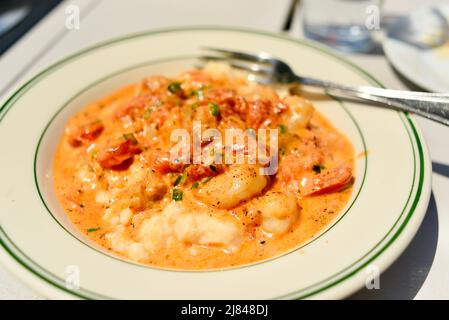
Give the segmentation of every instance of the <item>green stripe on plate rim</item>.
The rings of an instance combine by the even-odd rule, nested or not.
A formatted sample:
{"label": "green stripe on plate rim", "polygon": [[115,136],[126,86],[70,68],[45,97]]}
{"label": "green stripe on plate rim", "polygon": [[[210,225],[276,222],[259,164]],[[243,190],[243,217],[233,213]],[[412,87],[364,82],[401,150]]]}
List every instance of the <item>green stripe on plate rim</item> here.
{"label": "green stripe on plate rim", "polygon": [[[331,288],[350,278],[382,254],[400,235],[410,220],[418,204],[422,190],[424,179],[424,159],[423,148],[417,130],[408,114],[397,112],[404,125],[412,145],[415,167],[413,179],[414,185],[416,172],[416,160],[415,149],[413,145],[413,136],[419,155],[419,178],[417,190],[410,209],[401,225],[383,247],[376,251],[380,245],[385,241],[394,230],[403,216],[412,196],[411,192],[401,214],[389,232],[366,254],[357,261],[338,273],[308,288],[275,298],[295,298],[299,299],[309,297]],[[133,34],[123,37],[113,39],[85,49],[71,55],[48,67],[36,75],[14,92],[0,108],[0,122],[4,118],[10,107],[27,91],[37,82],[49,73],[54,71],[65,64],[86,53],[120,42],[146,36],[166,33],[192,31],[225,31],[255,34],[278,39],[314,49],[347,65],[374,84],[384,87],[381,83],[367,72],[351,62],[317,44],[308,41],[300,40],[277,34],[249,29],[237,28],[227,28],[212,26],[200,27],[173,28]],[[7,253],[22,266],[38,277],[56,288],[78,297],[87,299],[96,298],[102,299],[109,298],[86,290],[69,290],[62,284],[57,283],[40,273],[48,273],[44,270],[37,270],[28,265],[29,261],[20,257],[23,253],[16,246],[17,253],[7,245],[15,246],[5,233],[0,225],[0,232],[2,236],[0,243]],[[409,131],[408,127],[411,127],[412,135]],[[319,288],[312,288],[321,285]],[[347,272],[350,268],[354,269]]]}

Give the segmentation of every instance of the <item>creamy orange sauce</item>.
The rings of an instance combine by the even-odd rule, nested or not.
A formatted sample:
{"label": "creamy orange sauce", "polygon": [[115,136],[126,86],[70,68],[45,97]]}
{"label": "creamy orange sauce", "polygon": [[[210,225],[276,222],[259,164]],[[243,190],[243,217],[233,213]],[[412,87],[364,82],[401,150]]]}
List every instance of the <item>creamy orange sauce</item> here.
{"label": "creamy orange sauce", "polygon": [[[54,176],[57,196],[72,222],[93,241],[115,254],[140,263],[163,267],[185,269],[201,269],[222,268],[252,263],[282,254],[309,240],[331,223],[341,212],[352,192],[354,153],[351,143],[322,116],[314,110],[310,102],[286,91],[282,94],[271,88],[253,84],[238,76],[211,70],[186,72],[175,78],[150,77],[137,84],[133,84],[86,106],[69,120],[55,155]],[[169,137],[174,128],[182,128],[191,131],[193,121],[201,121],[202,128],[218,128],[221,132],[228,128],[279,129],[279,167],[276,173],[266,177],[259,174],[260,164],[194,165],[174,163],[167,160],[166,154],[174,144]]]}

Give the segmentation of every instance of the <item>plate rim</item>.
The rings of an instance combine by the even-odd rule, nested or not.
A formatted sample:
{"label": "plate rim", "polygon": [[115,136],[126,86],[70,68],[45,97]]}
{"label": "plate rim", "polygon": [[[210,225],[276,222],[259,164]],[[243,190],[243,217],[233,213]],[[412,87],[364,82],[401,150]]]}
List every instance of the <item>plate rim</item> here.
{"label": "plate rim", "polygon": [[[0,109],[0,122],[9,110],[8,106],[12,101],[31,85],[45,76],[49,72],[53,71],[72,60],[89,52],[122,41],[157,34],[174,32],[197,31],[227,31],[261,35],[288,41],[316,49],[342,63],[380,87],[385,86],[365,70],[342,56],[317,43],[303,39],[296,39],[286,35],[240,27],[236,28],[216,26],[189,26],[187,27],[179,27],[158,29],[130,34],[100,42],[67,56],[48,66],[12,91],[13,93],[5,96]],[[410,215],[403,223],[392,239],[376,254],[349,275],[337,280],[329,285],[300,298],[313,297],[324,291],[337,286],[357,273],[369,263],[376,259],[395,242],[405,228],[420,202],[424,211],[427,206],[430,193],[430,175],[424,176],[428,173],[429,157],[426,144],[421,133],[415,122],[408,114],[398,113],[410,135],[408,125],[412,131],[415,143],[419,153],[419,161],[420,175],[417,190],[411,192],[410,197],[414,193],[415,198],[412,203],[408,215]],[[26,283],[41,292],[49,292],[50,287],[58,292],[58,296],[72,295],[79,298],[90,298],[54,283],[43,277],[25,263],[6,247],[1,238],[0,244],[3,249],[2,255],[9,254],[9,258],[15,258],[15,265],[25,269],[35,275],[34,282]],[[414,236],[424,216],[422,213],[421,221],[416,222],[414,230],[410,230],[407,238],[388,261],[383,263],[383,270],[396,260]],[[346,296],[360,287],[352,285],[352,290],[346,290]],[[8,263],[11,271],[18,274],[13,268],[14,263]],[[411,135],[412,149],[415,152]],[[293,294],[291,294],[277,298],[284,298]],[[99,296],[95,292],[93,296]],[[427,189],[423,190],[425,184]],[[375,246],[368,254],[376,248]]]}

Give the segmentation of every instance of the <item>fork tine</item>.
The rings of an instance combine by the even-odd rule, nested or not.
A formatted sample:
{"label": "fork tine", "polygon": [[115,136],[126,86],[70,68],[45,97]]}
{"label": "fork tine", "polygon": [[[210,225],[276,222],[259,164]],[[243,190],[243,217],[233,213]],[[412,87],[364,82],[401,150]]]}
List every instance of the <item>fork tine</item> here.
{"label": "fork tine", "polygon": [[200,47],[205,50],[212,51],[218,53],[220,53],[227,57],[242,60],[254,62],[259,62],[268,64],[272,64],[272,57],[265,53],[255,54],[253,54],[245,52],[240,52],[229,50],[223,49],[204,46]]}
{"label": "fork tine", "polygon": [[263,67],[262,65],[258,64],[254,64],[254,60],[252,64],[244,63],[240,63],[230,58],[223,57],[211,56],[205,55],[207,56],[200,56],[199,59],[202,60],[221,61],[229,63],[230,66],[239,69],[252,72],[263,74],[270,74],[272,70],[270,67]]}

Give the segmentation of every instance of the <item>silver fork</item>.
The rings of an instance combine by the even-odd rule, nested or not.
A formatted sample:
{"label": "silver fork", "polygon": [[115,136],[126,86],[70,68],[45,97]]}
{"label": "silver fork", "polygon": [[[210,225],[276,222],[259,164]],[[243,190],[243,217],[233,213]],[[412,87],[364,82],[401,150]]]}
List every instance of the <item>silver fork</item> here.
{"label": "silver fork", "polygon": [[330,95],[349,98],[354,98],[377,103],[389,108],[393,109],[417,114],[445,125],[449,126],[449,94],[432,93],[408,91],[392,90],[366,86],[351,86],[339,84],[333,82],[306,77],[296,74],[288,64],[281,60],[264,53],[255,54],[208,47],[202,49],[214,52],[216,56],[206,55],[200,57],[201,60],[205,60],[224,61],[229,63],[232,67],[248,71],[254,81],[264,84],[288,84],[299,83],[303,85],[322,88]]}

